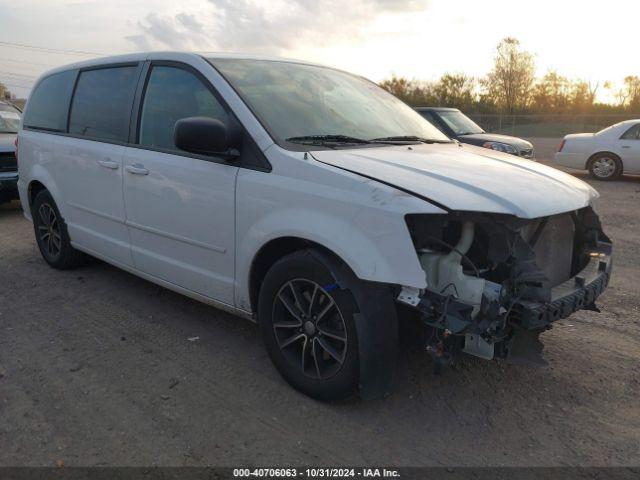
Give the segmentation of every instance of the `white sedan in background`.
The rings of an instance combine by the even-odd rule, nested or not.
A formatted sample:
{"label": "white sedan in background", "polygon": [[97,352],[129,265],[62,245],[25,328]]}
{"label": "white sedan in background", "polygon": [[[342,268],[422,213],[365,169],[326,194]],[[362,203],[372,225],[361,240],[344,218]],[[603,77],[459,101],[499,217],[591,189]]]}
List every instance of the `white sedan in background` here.
{"label": "white sedan in background", "polygon": [[619,122],[596,133],[571,134],[564,137],[555,156],[556,163],[568,167],[588,170],[593,177],[600,180],[612,180],[623,173],[640,174],[640,119]]}

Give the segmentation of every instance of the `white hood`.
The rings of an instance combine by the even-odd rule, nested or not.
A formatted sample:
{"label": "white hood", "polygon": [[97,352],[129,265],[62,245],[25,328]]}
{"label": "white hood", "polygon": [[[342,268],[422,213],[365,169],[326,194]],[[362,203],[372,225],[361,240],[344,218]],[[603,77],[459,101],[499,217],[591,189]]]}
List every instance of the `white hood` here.
{"label": "white hood", "polygon": [[311,153],[318,161],[382,181],[434,201],[452,210],[511,214],[523,218],[536,218],[576,210],[589,205],[599,194],[586,183],[559,170],[513,156],[478,147],[452,144],[423,144],[407,146],[388,146],[369,148],[315,151]]}

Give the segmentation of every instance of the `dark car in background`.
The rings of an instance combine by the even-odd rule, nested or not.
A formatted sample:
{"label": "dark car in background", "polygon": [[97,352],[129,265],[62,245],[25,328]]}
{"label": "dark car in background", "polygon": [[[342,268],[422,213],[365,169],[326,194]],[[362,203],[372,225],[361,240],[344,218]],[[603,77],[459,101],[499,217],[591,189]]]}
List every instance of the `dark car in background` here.
{"label": "dark car in background", "polygon": [[7,102],[0,100],[0,204],[13,200],[18,198],[17,181],[18,177],[15,141],[21,118],[21,111]]}
{"label": "dark car in background", "polygon": [[460,142],[488,148],[522,157],[528,159],[534,159],[534,149],[531,143],[521,138],[498,134],[487,133],[477,124],[458,109],[441,107],[417,107],[416,111],[450,138],[454,139]]}

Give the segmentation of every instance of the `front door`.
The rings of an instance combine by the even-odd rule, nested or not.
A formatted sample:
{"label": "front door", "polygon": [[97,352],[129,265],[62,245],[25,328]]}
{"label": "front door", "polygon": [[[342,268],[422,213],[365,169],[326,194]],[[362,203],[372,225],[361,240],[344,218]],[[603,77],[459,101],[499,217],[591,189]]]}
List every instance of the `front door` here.
{"label": "front door", "polygon": [[207,84],[195,73],[177,66],[151,65],[148,73],[145,90],[142,94],[136,147],[127,147],[124,156],[124,197],[134,265],[139,270],[159,279],[227,304],[233,305],[235,226],[235,190],[238,167],[219,158],[191,155],[176,148],[173,141],[173,127],[179,119],[196,116],[216,118],[227,124],[229,115]]}

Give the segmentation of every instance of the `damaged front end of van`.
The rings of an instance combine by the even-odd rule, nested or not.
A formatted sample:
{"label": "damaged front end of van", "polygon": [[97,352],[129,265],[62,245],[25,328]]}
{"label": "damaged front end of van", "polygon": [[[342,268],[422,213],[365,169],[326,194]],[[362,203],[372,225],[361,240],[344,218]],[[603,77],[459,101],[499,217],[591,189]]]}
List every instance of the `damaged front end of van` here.
{"label": "damaged front end of van", "polygon": [[575,211],[533,219],[525,219],[503,214],[468,212],[452,212],[446,215],[407,215],[406,220],[419,260],[425,272],[427,288],[421,290],[403,287],[396,299],[418,314],[424,328],[426,347],[439,367],[448,364],[459,351],[486,359],[505,359],[513,363],[544,364],[539,334],[552,327],[553,323],[581,309],[597,310],[595,302],[609,282],[612,266],[612,246],[592,208],[588,206]]}

